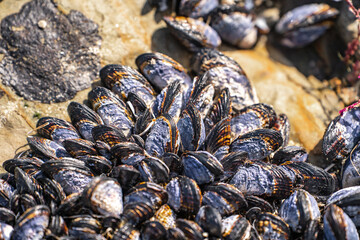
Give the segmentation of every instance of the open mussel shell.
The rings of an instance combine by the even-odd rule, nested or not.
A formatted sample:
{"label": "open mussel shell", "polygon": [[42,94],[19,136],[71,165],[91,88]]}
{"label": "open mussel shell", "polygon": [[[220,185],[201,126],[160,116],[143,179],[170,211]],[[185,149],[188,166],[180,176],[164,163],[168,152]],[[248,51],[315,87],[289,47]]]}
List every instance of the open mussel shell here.
{"label": "open mussel shell", "polygon": [[90,169],[84,165],[86,164],[80,160],[69,158],[63,158],[60,160],[52,160],[48,161],[41,166],[41,170],[48,176],[52,178],[58,182],[62,187],[67,195],[77,192],[82,192],[87,185],[92,179],[93,175]]}
{"label": "open mussel shell", "polygon": [[136,64],[142,73],[157,91],[160,92],[164,88],[171,83],[176,80],[180,80],[181,84],[185,84],[187,86],[191,86],[191,78],[187,75],[186,70],[181,64],[175,61],[175,60],[164,54],[156,52],[157,53],[146,53],[139,55],[136,59]]}
{"label": "open mussel shell", "polygon": [[48,226],[49,223],[50,211],[48,207],[44,205],[39,205],[25,211],[17,220],[12,235],[12,239],[42,239],[45,230]]}
{"label": "open mussel shell", "polygon": [[39,119],[36,126],[37,132],[40,136],[50,139],[59,143],[62,143],[64,140],[69,139],[73,139],[80,138],[74,126],[66,121],[64,120],[52,117],[44,117]]}
{"label": "open mussel shell", "polygon": [[83,198],[86,204],[93,212],[106,216],[113,216],[118,217],[122,213],[123,209],[123,198],[122,189],[119,183],[113,179],[109,178],[95,177],[84,190],[83,194]]}
{"label": "open mussel shell", "polygon": [[221,237],[222,233],[222,229],[221,216],[219,212],[214,208],[210,206],[205,206],[201,207],[196,216],[195,220],[200,226],[203,230],[203,231],[208,233],[211,237]]}
{"label": "open mussel shell", "polygon": [[184,176],[180,176],[173,179],[168,183],[166,187],[166,191],[168,194],[169,199],[167,203],[169,204],[172,209],[180,215],[190,216],[195,215],[198,211],[200,207],[202,200],[201,190],[200,189],[194,180]]}
{"label": "open mussel shell", "polygon": [[341,184],[343,188],[347,188],[347,187],[360,185],[360,144],[358,143],[353,149],[350,154],[347,158],[342,167],[341,178]]}
{"label": "open mussel shell", "polygon": [[242,215],[232,215],[222,220],[222,236],[224,240],[247,239],[251,238],[250,237],[252,228],[250,223],[246,218],[241,216]]}
{"label": "open mussel shell", "polygon": [[197,110],[191,102],[182,112],[180,118],[177,123],[177,127],[180,133],[182,150],[183,152],[188,151],[194,151],[198,150],[203,143],[205,139],[205,128],[203,120],[198,109]]}
{"label": "open mussel shell", "polygon": [[253,163],[248,163],[243,166],[238,168],[238,170],[229,183],[233,185],[246,195],[269,196],[282,199],[287,197],[291,195],[294,186],[292,181],[285,170],[275,165],[269,164],[262,162],[258,161]]}
{"label": "open mussel shell", "polygon": [[163,18],[163,19],[167,25],[170,31],[181,43],[191,51],[195,51],[203,47],[216,48],[221,44],[221,40],[219,36],[215,30],[208,25],[203,22],[203,21],[185,17],[180,16],[176,17],[167,16]]}
{"label": "open mussel shell", "polygon": [[217,0],[180,0],[179,5],[178,13],[182,16],[188,16],[186,17],[196,18],[205,17],[219,5],[219,1]]}
{"label": "open mussel shell", "polygon": [[230,152],[243,151],[247,152],[249,160],[261,160],[267,157],[281,147],[283,140],[280,133],[274,130],[270,129],[258,129],[245,134],[241,135],[232,142],[230,146]]}
{"label": "open mussel shell", "polygon": [[308,158],[308,154],[304,148],[303,147],[295,146],[285,146],[287,147],[280,148],[274,155],[271,159],[271,162],[278,165],[289,161],[296,162],[305,162]]}
{"label": "open mussel shell", "polygon": [[93,108],[102,119],[105,124],[119,129],[126,135],[124,136],[128,136],[132,133],[133,123],[133,117],[131,113],[124,102],[120,99],[111,91],[103,87],[97,87],[92,90],[88,93],[88,98],[91,103]]}
{"label": "open mussel shell", "polygon": [[284,14],[278,22],[275,27],[276,32],[281,35],[281,44],[287,47],[294,48],[304,47],[314,41],[322,35],[327,29],[331,27],[333,23],[330,20],[334,19],[339,13],[338,9],[332,8],[326,4],[321,4],[311,3],[313,4],[308,4],[297,7]]}
{"label": "open mussel shell", "polygon": [[231,119],[231,130],[233,139],[252,131],[263,128],[271,128],[275,124],[277,117],[276,113],[272,106],[262,103],[254,104],[243,108],[234,114]]}
{"label": "open mussel shell", "polygon": [[212,182],[217,178],[218,178],[224,173],[223,168],[220,162],[212,155],[206,151],[202,151],[192,152],[188,151],[182,155],[182,160],[184,167],[184,175],[195,180],[199,186],[200,185]]}
{"label": "open mussel shell", "polygon": [[256,27],[254,15],[250,14],[243,9],[235,6],[230,6],[222,5],[215,10],[211,15],[211,20],[210,24],[218,33],[223,41],[240,48],[245,48],[245,49],[253,47],[257,40],[258,31]]}
{"label": "open mussel shell", "polygon": [[206,79],[203,81],[213,84],[215,91],[215,95],[218,95],[223,88],[228,88],[230,93],[231,105],[234,111],[242,109],[243,107],[257,103],[259,101],[255,91],[246,75],[242,72],[240,70],[225,66],[221,66],[217,67],[213,67],[206,72],[200,77]]}
{"label": "open mussel shell", "polygon": [[213,207],[219,211],[222,216],[228,216],[237,212],[241,212],[246,210],[248,206],[247,202],[245,199],[243,194],[236,188],[233,185],[224,183],[216,183],[205,188],[205,191],[203,195],[202,205],[208,205]]}
{"label": "open mussel shell", "polygon": [[337,160],[342,160],[348,156],[353,148],[360,139],[360,107],[355,107],[347,110],[342,113],[342,115],[338,116],[330,122],[329,126],[328,126],[323,138],[323,152],[327,161],[331,162]]}
{"label": "open mussel shell", "polygon": [[300,189],[297,190],[288,198],[282,203],[279,212],[279,216],[285,220],[289,225],[291,229],[295,232],[301,232],[306,229],[308,224],[312,221],[320,221],[321,214],[318,206],[317,202],[314,197],[305,190]]}
{"label": "open mussel shell", "polygon": [[56,158],[54,159],[65,157],[71,157],[70,153],[68,153],[64,147],[58,143],[54,141],[48,139],[35,136],[29,136],[28,138],[27,136],[27,141],[32,151],[33,151],[41,156],[44,156],[50,158]]}
{"label": "open mussel shell", "polygon": [[152,106],[152,110],[156,118],[157,117],[162,116],[166,114],[167,114],[177,121],[178,118],[180,114],[182,105],[183,105],[183,92],[181,88],[181,84],[180,80],[176,80],[176,81],[171,82],[168,86],[164,88],[156,98]]}
{"label": "open mussel shell", "polygon": [[161,240],[166,240],[167,238],[167,231],[163,225],[163,224],[157,221],[148,221],[142,224],[141,235],[141,239],[144,240],[150,240],[154,239]]}
{"label": "open mussel shell", "polygon": [[154,100],[155,92],[146,78],[142,75],[136,70],[128,66],[119,65],[111,64],[107,65],[100,70],[100,77],[103,84],[112,91],[119,96],[125,99],[127,98],[129,93],[132,92],[141,97],[146,104],[150,104]]}
{"label": "open mussel shell", "polygon": [[165,116],[161,116],[157,118],[151,130],[146,139],[145,144],[145,150],[151,155],[155,157],[161,157],[167,152],[177,153],[179,149],[180,145],[180,136],[178,130],[174,121],[170,116],[166,114]]}
{"label": "open mussel shell", "polygon": [[223,66],[229,67],[237,70],[243,74],[245,75],[245,73],[238,63],[233,59],[225,55],[221,52],[215,49],[209,48],[202,48],[194,54],[191,60],[191,64],[192,70],[201,76],[202,75],[211,68]]}
{"label": "open mussel shell", "polygon": [[345,213],[349,216],[357,227],[360,227],[360,215],[358,214],[360,210],[360,186],[355,186],[351,187],[347,187],[337,191],[330,196],[327,201],[327,205],[334,204],[342,208]]}
{"label": "open mussel shell", "polygon": [[96,113],[91,109],[85,105],[75,102],[70,102],[67,109],[68,110],[68,114],[70,118],[73,125],[79,132],[84,139],[91,141],[93,141],[92,133],[92,129],[96,126],[100,124],[103,124],[103,122],[99,115]]}
{"label": "open mussel shell", "polygon": [[324,224],[324,231],[325,239],[333,240],[338,239],[359,239],[359,236],[356,227],[349,216],[339,207],[334,204],[331,204],[326,208],[325,213],[323,218]]}
{"label": "open mussel shell", "polygon": [[271,213],[266,212],[259,214],[259,215],[256,221],[256,228],[258,232],[262,239],[285,239],[290,239],[290,229],[288,224],[280,217],[276,215]]}

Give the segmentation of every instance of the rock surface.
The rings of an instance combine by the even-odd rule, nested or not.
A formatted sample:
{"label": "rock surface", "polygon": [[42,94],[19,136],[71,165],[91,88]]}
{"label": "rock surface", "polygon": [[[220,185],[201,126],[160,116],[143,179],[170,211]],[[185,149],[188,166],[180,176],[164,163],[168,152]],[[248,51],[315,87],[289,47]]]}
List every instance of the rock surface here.
{"label": "rock surface", "polygon": [[[286,113],[291,121],[291,143],[301,145],[315,157],[321,158],[319,144],[327,125],[344,105],[335,92],[330,89],[327,84],[311,76],[307,77],[301,74],[287,58],[285,54],[270,46],[266,42],[266,38],[262,38],[253,50],[240,50],[224,45],[220,49],[225,54],[235,59],[243,68],[254,85],[260,101],[273,105],[277,113]],[[67,14],[72,10],[80,11],[87,17],[99,25],[99,33],[103,40],[100,52],[102,65],[113,63],[129,65],[135,67],[135,58],[141,53],[153,51],[158,51],[170,56],[188,68],[191,55],[166,29],[163,22],[156,22],[155,10],[145,12],[146,0],[91,0],[83,1],[57,0],[57,7],[62,13]],[[1,104],[0,113],[0,146],[2,150],[0,157],[1,162],[14,156],[15,150],[26,143],[26,136],[34,127],[39,117],[44,116],[53,116],[69,120],[66,109],[69,102],[48,104],[42,104],[25,100],[15,95],[13,91],[7,87],[0,85],[0,89],[4,90],[5,94],[0,100]],[[19,11],[23,1],[3,0],[0,4],[0,20],[8,15]],[[83,102],[91,88],[77,94],[73,101]],[[93,86],[100,83],[94,81]]]}

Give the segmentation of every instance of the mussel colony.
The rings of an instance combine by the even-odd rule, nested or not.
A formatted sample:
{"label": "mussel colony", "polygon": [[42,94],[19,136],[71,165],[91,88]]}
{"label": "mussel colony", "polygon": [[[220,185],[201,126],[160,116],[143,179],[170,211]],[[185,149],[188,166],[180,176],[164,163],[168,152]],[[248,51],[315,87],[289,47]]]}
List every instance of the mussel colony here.
{"label": "mussel colony", "polygon": [[[302,147],[288,146],[290,125],[286,114],[277,114],[272,106],[259,102],[255,90],[237,62],[211,47],[199,34],[187,34],[193,29],[191,20],[173,31],[194,54],[191,64],[195,77],[191,78],[184,67],[171,58],[161,53],[146,53],[137,57],[136,62],[139,70],[123,65],[107,65],[99,71],[103,87],[96,87],[89,92],[87,105],[71,101],[67,109],[71,122],[51,117],[42,117],[37,124],[37,135],[27,137],[30,149],[17,154],[14,158],[3,162],[6,172],[0,177],[0,237],[4,239],[239,239],[359,239],[357,229],[360,225],[360,176],[358,171],[360,163],[360,106],[354,105],[346,109],[329,124],[323,139],[324,158],[329,164],[340,164],[341,172],[331,173],[308,162],[308,154]],[[317,11],[311,23],[321,19],[325,5],[311,5],[308,12]],[[171,29],[177,20],[167,16],[166,21]],[[194,39],[192,35],[199,37],[203,40]]]}

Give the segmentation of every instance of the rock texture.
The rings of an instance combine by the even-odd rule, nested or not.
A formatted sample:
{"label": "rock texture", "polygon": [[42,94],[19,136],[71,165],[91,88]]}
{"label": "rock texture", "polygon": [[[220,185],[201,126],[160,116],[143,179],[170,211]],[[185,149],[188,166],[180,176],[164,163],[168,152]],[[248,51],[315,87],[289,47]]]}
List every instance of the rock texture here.
{"label": "rock texture", "polygon": [[[243,68],[255,87],[260,101],[274,106],[277,113],[286,113],[291,121],[291,143],[304,146],[311,156],[321,158],[319,144],[327,125],[344,105],[335,92],[331,90],[326,82],[321,82],[312,76],[306,77],[295,68],[293,63],[287,58],[285,53],[273,48],[266,43],[266,38],[262,38],[253,50],[240,50],[224,45],[220,49],[225,54],[235,59]],[[156,21],[157,17],[154,10],[149,11],[146,0],[90,0],[84,1],[56,0],[57,9],[65,15],[69,14],[72,9],[82,12],[85,16],[99,25],[99,33],[103,40],[100,52],[101,64],[125,64],[136,68],[135,59],[141,53],[153,51],[158,51],[170,56],[188,68],[191,55],[165,28],[165,23]],[[15,149],[22,145],[26,144],[27,133],[33,129],[38,118],[44,116],[53,116],[69,120],[66,109],[69,102],[48,104],[42,104],[25,100],[17,96],[10,88],[0,85],[0,89],[5,90],[5,94],[0,100],[1,104],[0,113],[1,118],[0,131],[0,146],[2,150],[0,161],[8,159],[14,156]],[[0,4],[0,15],[1,19],[12,13],[18,12],[25,1],[3,0]],[[76,94],[74,101],[83,102],[90,88]],[[100,83],[94,81],[93,86]],[[0,55],[0,59],[5,56]]]}
{"label": "rock texture", "polygon": [[73,98],[76,92],[90,87],[92,80],[96,78],[100,65],[99,53],[101,38],[98,34],[98,25],[85,17],[81,12],[73,11],[66,15],[60,12],[56,7],[54,3],[49,0],[33,0],[22,7],[19,13],[8,16],[1,21],[1,31],[2,39],[1,46],[5,56],[0,65],[0,73],[3,83],[10,86],[15,90],[17,94],[28,100],[33,100],[40,101],[44,103],[55,102],[61,102]]}

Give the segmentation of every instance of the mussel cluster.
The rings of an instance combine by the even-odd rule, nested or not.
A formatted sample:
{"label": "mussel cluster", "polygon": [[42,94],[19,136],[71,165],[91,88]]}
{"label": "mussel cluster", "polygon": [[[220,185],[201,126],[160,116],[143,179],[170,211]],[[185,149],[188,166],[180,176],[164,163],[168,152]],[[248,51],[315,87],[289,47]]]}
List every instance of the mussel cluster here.
{"label": "mussel cluster", "polygon": [[324,137],[324,154],[329,163],[345,159],[341,176],[337,176],[309,163],[306,151],[302,147],[288,146],[290,125],[286,114],[277,114],[272,106],[259,102],[255,91],[243,70],[237,62],[214,49],[202,48],[193,55],[192,69],[196,76],[192,79],[181,65],[166,55],[159,53],[144,53],[135,60],[140,71],[128,66],[118,65],[108,65],[101,69],[100,76],[103,86],[92,89],[85,104],[71,102],[67,108],[71,122],[51,117],[42,117],[37,124],[37,135],[27,137],[30,149],[17,154],[14,159],[4,161],[3,166],[7,173],[0,175],[0,236],[4,239],[230,239],[315,239],[323,236],[327,239],[359,239],[356,227],[360,227],[360,178],[358,169],[360,158],[358,142],[360,138],[360,107],[352,106],[331,122]]}
{"label": "mussel cluster", "polygon": [[[313,42],[326,32],[332,25],[339,12],[336,8],[332,8],[328,4],[322,3],[312,3],[299,6],[285,13],[275,26],[271,26],[261,14],[257,14],[254,8],[255,4],[253,0],[236,1],[230,0],[149,0],[149,3],[165,15],[163,19],[171,32],[184,45],[191,51],[195,51],[202,47],[216,48],[220,45],[222,41],[239,48],[250,48],[254,46],[258,39],[258,34],[266,34],[273,30],[280,44],[289,48],[301,48]],[[176,15],[172,14],[166,14],[169,9],[173,9]]]}

